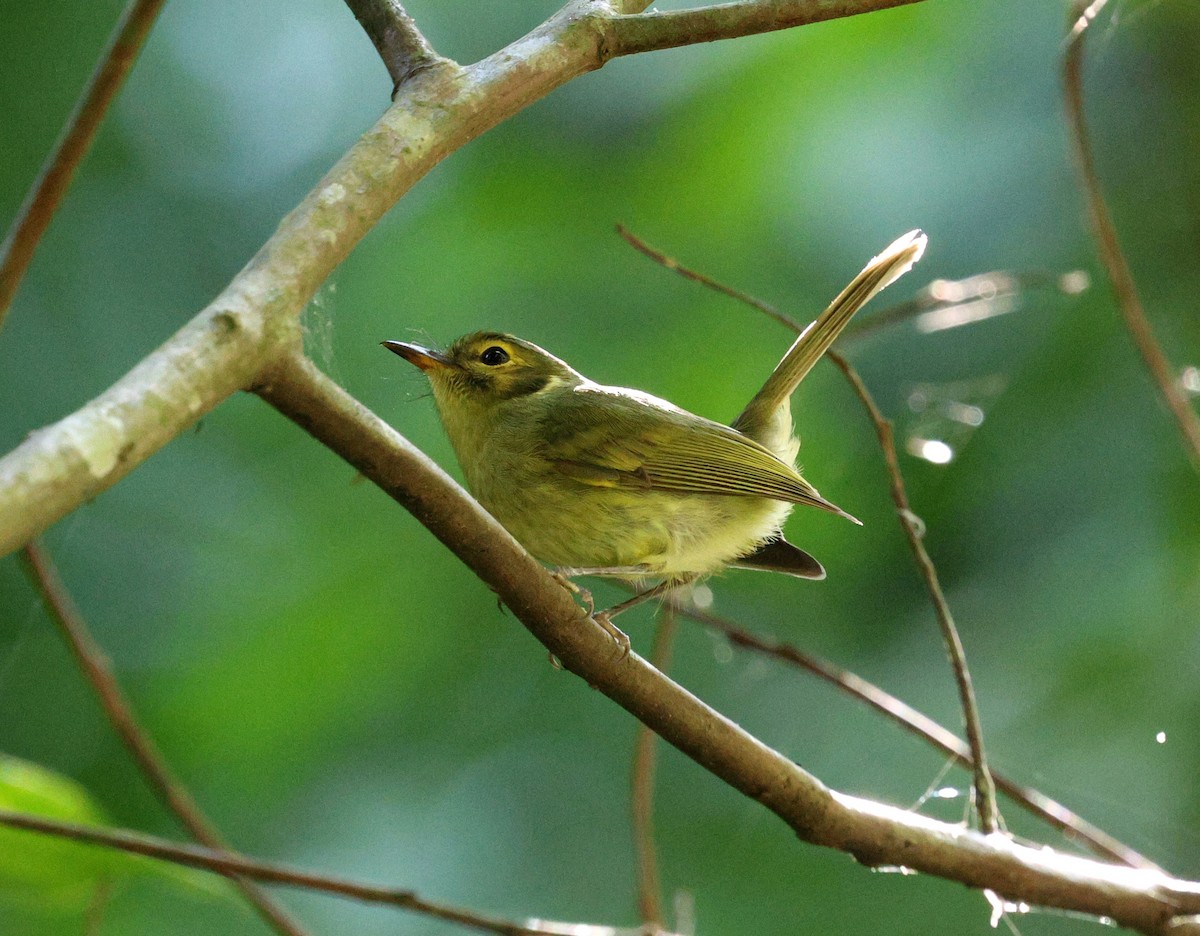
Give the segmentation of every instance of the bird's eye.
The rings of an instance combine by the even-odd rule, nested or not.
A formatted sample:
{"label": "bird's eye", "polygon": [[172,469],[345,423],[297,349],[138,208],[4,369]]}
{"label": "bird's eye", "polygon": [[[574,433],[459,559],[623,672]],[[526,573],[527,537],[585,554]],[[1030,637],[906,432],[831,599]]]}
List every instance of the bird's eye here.
{"label": "bird's eye", "polygon": [[480,357],[480,361],[488,366],[497,366],[505,363],[510,360],[509,354],[502,348],[498,346],[492,346],[483,351]]}

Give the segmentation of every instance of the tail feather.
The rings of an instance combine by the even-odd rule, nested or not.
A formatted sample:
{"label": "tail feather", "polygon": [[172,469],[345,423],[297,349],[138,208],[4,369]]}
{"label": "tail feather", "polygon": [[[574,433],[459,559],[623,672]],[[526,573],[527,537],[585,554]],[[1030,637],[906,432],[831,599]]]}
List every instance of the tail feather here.
{"label": "tail feather", "polygon": [[760,390],[733,424],[734,428],[770,447],[767,437],[777,423],[777,412],[780,406],[787,403],[792,393],[849,322],[853,315],[875,295],[908,271],[921,258],[928,238],[919,230],[914,230],[896,240],[877,256],[848,284],[819,317],[802,332]]}

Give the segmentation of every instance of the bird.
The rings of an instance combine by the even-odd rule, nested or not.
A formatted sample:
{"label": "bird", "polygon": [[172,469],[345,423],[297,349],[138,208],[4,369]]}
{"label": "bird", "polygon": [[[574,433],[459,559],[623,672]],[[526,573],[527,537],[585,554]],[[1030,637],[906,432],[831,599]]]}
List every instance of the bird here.
{"label": "bird", "polygon": [[922,256],[928,239],[917,229],[894,241],[870,262],[796,339],[760,389],[730,426],[708,419],[640,390],[597,383],[538,345],[506,333],[484,330],[463,336],[441,350],[393,339],[381,344],[420,369],[429,380],[437,410],[472,494],[532,555],[551,566],[563,584],[580,575],[610,575],[637,581],[660,578],[661,584],[594,616],[628,652],[628,638],[611,624],[611,618],[642,600],[732,566],[779,572],[806,579],[823,579],[827,573],[819,561],[783,537],[782,525],[795,505],[809,506],[859,522],[821,494],[795,467],[799,448],[789,403],[792,393],[854,315],[871,298],[910,269]]}

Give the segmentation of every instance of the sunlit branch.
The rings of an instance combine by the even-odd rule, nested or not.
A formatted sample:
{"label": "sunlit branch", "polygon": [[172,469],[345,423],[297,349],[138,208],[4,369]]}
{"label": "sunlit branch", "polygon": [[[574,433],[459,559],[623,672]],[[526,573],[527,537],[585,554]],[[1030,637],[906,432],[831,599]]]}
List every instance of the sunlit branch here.
{"label": "sunlit branch", "polygon": [[74,175],[76,169],[87,152],[111,102],[119,91],[163,5],[164,0],[131,0],[121,16],[107,46],[53,149],[46,160],[0,247],[0,327],[37,247]]}
{"label": "sunlit branch", "polygon": [[1108,0],[1094,0],[1090,3],[1077,0],[1073,7],[1073,24],[1069,32],[1063,58],[1063,79],[1069,130],[1080,180],[1087,203],[1093,231],[1101,260],[1108,274],[1127,327],[1149,373],[1174,417],[1195,469],[1200,473],[1200,417],[1192,407],[1180,382],[1155,336],[1139,297],[1132,273],[1118,239],[1114,223],[1102,191],[1091,146],[1084,111],[1082,80],[1082,62],[1084,39],[1090,25]]}
{"label": "sunlit branch", "polygon": [[[783,641],[757,636],[730,619],[684,604],[672,602],[679,613],[723,635],[733,646],[768,656],[816,676],[881,713],[967,768],[974,767],[970,747],[952,732],[911,706],[856,674]],[[991,773],[998,790],[1067,837],[1101,857],[1117,861],[1134,868],[1162,870],[1152,861],[1076,814],[1067,807],[1033,788],[1019,783],[992,769]]]}
{"label": "sunlit branch", "polygon": [[[41,544],[35,541],[25,546],[24,555],[30,575],[42,598],[50,617],[58,627],[111,724],[153,789],[163,802],[180,820],[196,840],[216,850],[225,851],[228,847],[223,838],[173,772],[147,732],[139,723],[131,705],[124,695],[103,650],[96,642],[64,584],[52,559]],[[305,931],[267,894],[248,879],[234,878],[235,883],[268,924],[285,936],[305,936]]]}
{"label": "sunlit branch", "polygon": [[656,11],[620,16],[613,20],[608,30],[606,55],[614,57],[769,32],[912,4],[921,0],[738,0],[734,2],[678,10]]}

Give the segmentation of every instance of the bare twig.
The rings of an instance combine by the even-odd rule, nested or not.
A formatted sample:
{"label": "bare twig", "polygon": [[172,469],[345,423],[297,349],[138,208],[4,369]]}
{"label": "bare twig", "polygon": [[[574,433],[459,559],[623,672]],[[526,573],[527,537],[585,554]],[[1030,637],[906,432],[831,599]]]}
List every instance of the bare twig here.
{"label": "bare twig", "polygon": [[131,0],[118,21],[107,47],[56,143],[18,212],[0,248],[0,327],[36,249],[79,165],[88,150],[109,105],[121,88],[165,0]]}
{"label": "bare twig", "polygon": [[[842,346],[891,326],[914,319],[920,324],[926,314],[977,302],[994,302],[998,299],[1014,297],[1025,289],[1054,289],[1066,295],[1074,295],[1087,287],[1087,277],[1080,270],[1058,275],[1037,271],[992,270],[957,280],[934,280],[919,291],[912,299],[892,305],[865,318],[856,318],[847,325],[837,342]],[[790,329],[795,329],[798,323],[769,304],[680,264],[677,260],[649,245],[622,225],[616,224],[617,233],[634,248],[659,264],[700,285],[750,306]]]}
{"label": "bare twig", "polygon": [[[783,641],[757,636],[729,619],[668,598],[679,613],[723,635],[733,646],[763,654],[808,672],[863,702],[966,767],[971,768],[974,763],[969,746],[952,732],[906,703],[854,673]],[[1033,788],[1017,782],[992,769],[991,773],[997,788],[1016,803],[1098,856],[1141,869],[1161,870],[1155,863],[1081,817],[1065,806]]]}
{"label": "bare twig", "polygon": [[[201,869],[235,879],[249,878],[267,884],[277,884],[325,893],[354,900],[391,906],[459,924],[476,930],[509,936],[568,936],[582,931],[579,924],[533,921],[517,923],[421,898],[411,890],[370,885],[348,879],[305,871],[228,852],[173,842],[143,833],[82,825],[0,809],[0,825],[50,835]],[[618,931],[608,927],[594,927],[587,931],[598,936],[617,936]]]}
{"label": "bare twig", "polygon": [[1132,273],[1118,239],[1114,223],[1102,191],[1089,138],[1084,111],[1082,80],[1082,62],[1084,39],[1090,24],[1108,0],[1076,0],[1072,11],[1073,23],[1068,35],[1063,60],[1063,76],[1068,124],[1076,162],[1101,260],[1109,276],[1127,327],[1149,373],[1174,417],[1195,469],[1200,473],[1200,417],[1193,408],[1154,334],[1141,302]]}
{"label": "bare twig", "polygon": [[[891,426],[878,409],[865,385],[847,361],[831,349],[827,355],[844,373],[865,407],[876,431],[889,475],[892,495],[900,522],[930,596],[950,659],[958,688],[972,756],[975,785],[975,803],[983,833],[998,831],[999,819],[994,787],[987,765],[978,710],[962,644],[939,582],[935,568],[922,542],[923,534],[909,505],[893,442]],[[684,267],[675,260],[652,248],[626,230],[619,228],[621,234],[631,245],[657,262],[687,278],[744,303],[780,322],[799,335],[804,327],[763,301],[720,283],[697,271]]]}
{"label": "bare twig", "polygon": [[915,320],[919,331],[933,331],[977,321],[1016,307],[1015,300],[1027,290],[1054,290],[1065,295],[1075,295],[1088,288],[1088,276],[1082,271],[1076,270],[1056,275],[1045,272],[998,269],[979,273],[957,280],[936,279],[921,289],[910,299],[885,308],[867,317],[852,321],[843,333],[840,340],[842,346],[908,320]]}
{"label": "bare twig", "polygon": [[732,2],[680,10],[658,11],[622,16],[615,19],[609,32],[607,51],[610,58],[768,32],[912,4],[921,0],[736,0]]}
{"label": "bare twig", "polygon": [[1200,884],[1174,879],[1153,870],[1125,868],[1018,843],[1001,834],[986,835],[883,804],[829,790],[819,780],[730,721],[631,652],[622,658],[609,635],[572,601],[572,596],[441,469],[300,355],[280,362],[256,392],[405,506],[485,582],[564,667],[620,705],[687,756],[782,819],[805,841],[846,851],[868,866],[898,865],[992,891],[1010,900],[1104,916],[1151,936],[1200,935]]}
{"label": "bare twig", "polygon": [[415,73],[445,60],[435,52],[399,0],[344,0],[371,40],[383,61],[393,81],[394,92]]}
{"label": "bare twig", "polygon": [[[154,791],[196,839],[211,848],[223,851],[228,848],[220,834],[169,767],[147,732],[139,723],[129,701],[125,698],[102,648],[96,643],[68,592],[50,556],[37,541],[25,546],[24,555],[31,578],[38,589],[51,619],[55,622],[97,697],[109,721]],[[234,878],[235,882],[259,913],[277,932],[290,936],[304,936],[305,931],[267,894],[249,880]]]}
{"label": "bare twig", "polygon": [[[631,780],[631,806],[634,843],[637,855],[638,877],[638,908],[641,919],[649,935],[661,932],[665,924],[659,866],[653,826],[654,787],[657,762],[657,736],[649,727],[640,723],[636,737]],[[669,670],[672,647],[679,626],[674,604],[664,604],[660,610],[650,663],[664,674]]]}
{"label": "bare twig", "polygon": [[939,623],[958,687],[969,746],[972,754],[975,787],[974,798],[982,832],[989,833],[999,830],[999,818],[994,785],[987,763],[978,708],[962,644],[933,562],[924,546],[922,525],[911,509],[898,462],[891,423],[882,414],[861,378],[845,358],[832,349],[826,355],[844,374],[865,407],[873,424],[885,462],[898,518],[925,583]]}

